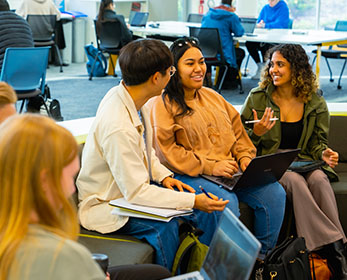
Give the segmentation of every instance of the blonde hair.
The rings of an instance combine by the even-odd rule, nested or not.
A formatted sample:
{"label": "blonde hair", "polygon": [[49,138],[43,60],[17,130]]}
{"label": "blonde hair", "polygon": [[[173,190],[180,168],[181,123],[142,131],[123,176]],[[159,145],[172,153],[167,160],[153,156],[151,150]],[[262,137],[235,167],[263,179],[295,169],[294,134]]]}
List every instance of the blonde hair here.
{"label": "blonde hair", "polygon": [[[6,279],[11,265],[15,260],[16,252],[21,242],[26,236],[32,213],[35,212],[38,218],[38,223],[50,231],[64,238],[76,240],[79,229],[75,207],[65,196],[61,183],[63,168],[76,158],[78,151],[77,143],[71,133],[64,128],[58,125],[52,120],[46,117],[30,114],[12,116],[0,126],[0,195],[1,199],[0,210],[0,279]],[[51,188],[54,203],[48,198],[42,186],[42,175],[43,171],[47,175]],[[60,205],[58,209],[53,205]]]}
{"label": "blonde hair", "polygon": [[4,82],[0,82],[0,107],[4,105],[11,104],[13,104],[17,102],[17,98],[16,94],[14,90],[11,86]]}

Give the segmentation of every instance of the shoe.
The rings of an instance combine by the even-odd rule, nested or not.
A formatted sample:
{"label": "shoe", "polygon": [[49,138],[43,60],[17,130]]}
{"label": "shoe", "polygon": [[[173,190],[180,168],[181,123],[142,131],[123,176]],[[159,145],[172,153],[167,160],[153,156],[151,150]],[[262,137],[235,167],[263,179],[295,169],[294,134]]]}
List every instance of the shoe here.
{"label": "shoe", "polygon": [[252,80],[259,80],[260,78],[261,72],[263,68],[265,65],[264,63],[257,63],[257,70],[254,76],[251,77]]}
{"label": "shoe", "polygon": [[347,254],[345,246],[345,244],[343,244],[342,240],[338,240],[338,241],[323,246],[323,248],[319,250],[319,254],[320,254],[325,258],[328,260],[328,264],[332,271],[333,275],[333,279],[340,280],[347,280],[347,263],[346,258]]}

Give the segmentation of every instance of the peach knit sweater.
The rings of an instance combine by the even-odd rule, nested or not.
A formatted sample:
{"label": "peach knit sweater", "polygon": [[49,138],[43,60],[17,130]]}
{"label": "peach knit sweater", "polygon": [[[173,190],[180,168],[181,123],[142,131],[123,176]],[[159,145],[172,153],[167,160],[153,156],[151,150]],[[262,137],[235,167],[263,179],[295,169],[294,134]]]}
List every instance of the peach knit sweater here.
{"label": "peach knit sweater", "polygon": [[170,104],[167,97],[165,106],[161,95],[157,97],[148,104],[151,109],[151,119],[153,127],[153,135],[154,139],[153,144],[161,163],[173,171],[182,174],[187,174],[191,176],[197,176],[200,174],[212,175],[212,171],[215,163],[221,160],[233,159],[239,162],[244,157],[254,158],[256,150],[243,127],[239,114],[232,105],[227,102],[221,95],[211,89],[203,87],[197,91],[195,98],[190,100],[186,100],[187,105],[193,109],[193,114],[182,117],[174,117],[179,111],[177,104]]}

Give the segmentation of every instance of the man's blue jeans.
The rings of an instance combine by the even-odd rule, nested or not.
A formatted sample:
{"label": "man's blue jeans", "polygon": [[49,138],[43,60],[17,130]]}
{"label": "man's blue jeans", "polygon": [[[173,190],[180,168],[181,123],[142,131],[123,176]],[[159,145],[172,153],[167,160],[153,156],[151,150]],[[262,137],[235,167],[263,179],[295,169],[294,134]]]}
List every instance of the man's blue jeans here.
{"label": "man's blue jeans", "polygon": [[[260,253],[260,258],[270,250],[275,247],[283,220],[285,207],[286,194],[282,186],[278,182],[262,186],[241,189],[234,192],[230,192],[221,187],[216,184],[201,177],[193,177],[186,175],[175,174],[175,178],[189,185],[195,189],[197,193],[201,193],[199,186],[201,185],[206,191],[226,200],[230,200],[227,206],[238,218],[240,215],[238,201],[244,202],[254,210],[255,217],[254,228],[254,234],[259,241],[261,242],[262,246]],[[218,211],[216,214],[219,215]]]}
{"label": "man's blue jeans", "polygon": [[204,244],[209,245],[218,223],[219,215],[214,214],[217,212],[209,214],[195,209],[193,214],[188,216],[183,216],[179,218],[176,218],[167,223],[153,220],[134,218],[129,218],[129,221],[122,228],[117,231],[117,233],[131,235],[141,240],[145,240],[155,249],[155,263],[163,266],[171,270],[176,252],[179,246],[179,223],[178,219],[191,222],[196,227],[204,231],[204,234],[198,239]]}

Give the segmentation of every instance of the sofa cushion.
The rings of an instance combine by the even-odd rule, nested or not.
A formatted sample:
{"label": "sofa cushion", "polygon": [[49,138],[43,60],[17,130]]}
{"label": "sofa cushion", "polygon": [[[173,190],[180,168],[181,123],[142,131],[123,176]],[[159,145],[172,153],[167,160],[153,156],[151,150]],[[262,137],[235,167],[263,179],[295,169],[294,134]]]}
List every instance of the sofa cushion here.
{"label": "sofa cushion", "polygon": [[135,238],[130,236],[111,233],[112,234],[100,234],[96,232],[87,230],[81,227],[81,230],[78,242],[82,244],[88,248],[92,253],[99,253],[106,254],[109,258],[109,266],[123,265],[130,264],[134,264],[153,263],[154,251],[152,247],[147,243],[141,241]]}
{"label": "sofa cushion", "polygon": [[339,160],[342,162],[347,162],[347,133],[344,133],[347,126],[347,116],[331,116],[330,119],[330,127],[328,139],[329,147],[332,147],[331,148],[339,153]]}

